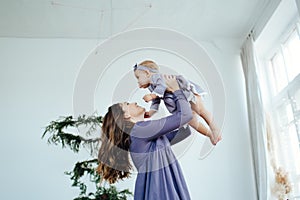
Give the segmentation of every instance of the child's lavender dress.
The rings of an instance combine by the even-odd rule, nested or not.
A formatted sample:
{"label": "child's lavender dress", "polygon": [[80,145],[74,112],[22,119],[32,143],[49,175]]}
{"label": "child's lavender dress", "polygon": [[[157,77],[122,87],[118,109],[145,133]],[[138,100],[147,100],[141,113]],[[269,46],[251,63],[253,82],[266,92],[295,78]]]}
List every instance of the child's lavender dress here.
{"label": "child's lavender dress", "polygon": [[[151,82],[148,88],[149,89],[151,93],[155,94],[159,97],[153,100],[150,109],[153,110],[159,110],[160,101],[162,98],[164,102],[166,107],[170,113],[173,113],[176,109],[175,102],[174,104],[173,98],[173,94],[171,93],[165,92],[167,87],[165,83],[164,79],[161,74],[157,73],[151,76]],[[187,80],[186,80],[183,76],[179,75],[175,77],[180,87],[188,101],[195,102],[195,95],[203,95],[207,93],[199,86],[191,81]]]}
{"label": "child's lavender dress", "polygon": [[175,102],[177,109],[172,115],[158,120],[154,120],[137,122],[130,133],[131,137],[131,142],[130,151],[133,162],[138,171],[135,187],[134,198],[136,200],[189,200],[190,198],[189,191],[178,162],[171,148],[171,144],[179,142],[189,136],[191,134],[189,127],[183,128],[182,126],[187,123],[192,119],[192,112],[189,104],[181,89],[173,93],[173,101]]}

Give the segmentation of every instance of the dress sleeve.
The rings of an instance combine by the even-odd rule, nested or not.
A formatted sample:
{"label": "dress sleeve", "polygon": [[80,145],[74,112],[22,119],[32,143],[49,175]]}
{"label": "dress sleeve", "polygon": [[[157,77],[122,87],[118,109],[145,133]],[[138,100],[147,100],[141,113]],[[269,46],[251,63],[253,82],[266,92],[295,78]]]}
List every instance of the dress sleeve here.
{"label": "dress sleeve", "polygon": [[158,97],[154,99],[153,98],[151,105],[150,110],[153,110],[158,111],[161,99],[162,98]]}
{"label": "dress sleeve", "polygon": [[187,128],[183,127],[179,128],[178,130],[167,133],[166,135],[171,144],[172,145],[173,145],[180,142],[185,139],[189,136],[191,135],[191,131],[189,126],[185,127]]}
{"label": "dress sleeve", "polygon": [[187,123],[192,119],[192,112],[189,103],[181,90],[178,90],[173,93],[174,95],[174,100],[176,104],[177,108],[177,109],[172,115],[156,120],[152,120],[139,122],[138,121],[134,127],[135,130],[133,132],[135,137],[143,138],[148,140],[152,140],[157,138],[181,127]]}

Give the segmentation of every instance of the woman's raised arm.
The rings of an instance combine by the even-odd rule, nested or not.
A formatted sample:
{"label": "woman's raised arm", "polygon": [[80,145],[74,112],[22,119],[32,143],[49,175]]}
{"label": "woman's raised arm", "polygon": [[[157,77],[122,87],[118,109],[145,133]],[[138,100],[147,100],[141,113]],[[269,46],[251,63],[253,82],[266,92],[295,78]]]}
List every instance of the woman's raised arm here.
{"label": "woman's raised arm", "polygon": [[[158,120],[152,120],[140,122],[137,122],[133,129],[137,129],[133,131],[132,130],[133,136],[150,140],[157,138],[161,136],[179,128],[188,123],[192,118],[192,113],[190,105],[183,93],[179,88],[178,84],[174,76],[167,76],[166,78],[166,82],[169,91],[173,92],[174,96],[174,100],[177,108],[175,112],[171,115],[167,117],[162,118]],[[134,133],[139,133],[139,135],[134,135]]]}

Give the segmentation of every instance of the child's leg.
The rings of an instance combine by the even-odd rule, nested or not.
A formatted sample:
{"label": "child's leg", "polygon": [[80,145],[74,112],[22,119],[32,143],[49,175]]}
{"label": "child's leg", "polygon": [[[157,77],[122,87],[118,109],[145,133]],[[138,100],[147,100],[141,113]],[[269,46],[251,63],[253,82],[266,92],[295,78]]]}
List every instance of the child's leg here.
{"label": "child's leg", "polygon": [[216,143],[212,133],[210,129],[203,125],[198,119],[198,115],[197,113],[193,111],[193,117],[191,121],[189,123],[190,126],[192,127],[197,131],[202,134],[210,138],[211,142],[211,143],[215,145]]}
{"label": "child's leg", "polygon": [[197,95],[195,95],[196,99],[196,101],[195,103],[191,102],[191,106],[192,110],[196,112],[197,114],[203,118],[210,128],[214,137],[216,143],[222,138],[219,138],[219,130],[215,123],[214,123],[212,114],[205,108],[202,100],[201,96]]}
{"label": "child's leg", "polygon": [[205,120],[207,124],[211,127],[213,125],[213,121],[211,113],[205,108],[203,103],[202,100],[201,96],[197,95],[195,95],[196,100],[195,104],[194,102],[191,102],[191,107],[193,111],[194,111]]}

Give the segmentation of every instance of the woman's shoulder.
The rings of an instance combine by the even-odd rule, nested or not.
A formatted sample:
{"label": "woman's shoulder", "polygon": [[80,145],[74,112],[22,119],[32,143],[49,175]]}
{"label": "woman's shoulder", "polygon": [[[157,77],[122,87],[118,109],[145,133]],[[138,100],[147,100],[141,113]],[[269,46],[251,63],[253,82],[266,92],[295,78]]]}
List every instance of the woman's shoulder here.
{"label": "woman's shoulder", "polygon": [[143,133],[145,132],[146,124],[149,122],[145,121],[141,121],[136,123],[135,124],[131,130],[130,135],[131,145],[130,145],[131,150],[135,152],[136,151],[145,151],[145,149],[144,149],[150,141],[147,139]]}
{"label": "woman's shoulder", "polygon": [[132,129],[131,128],[130,136],[135,138],[148,140],[150,135],[154,132],[157,132],[157,128],[158,130],[160,126],[161,128],[161,124],[160,121],[165,121],[161,119],[157,120],[149,120],[136,122]]}
{"label": "woman's shoulder", "polygon": [[145,126],[149,125],[149,124],[151,120],[147,120],[149,121],[140,121],[136,122],[132,129],[131,130],[131,135],[135,136],[133,135],[136,134],[138,132],[142,131],[145,127]]}

